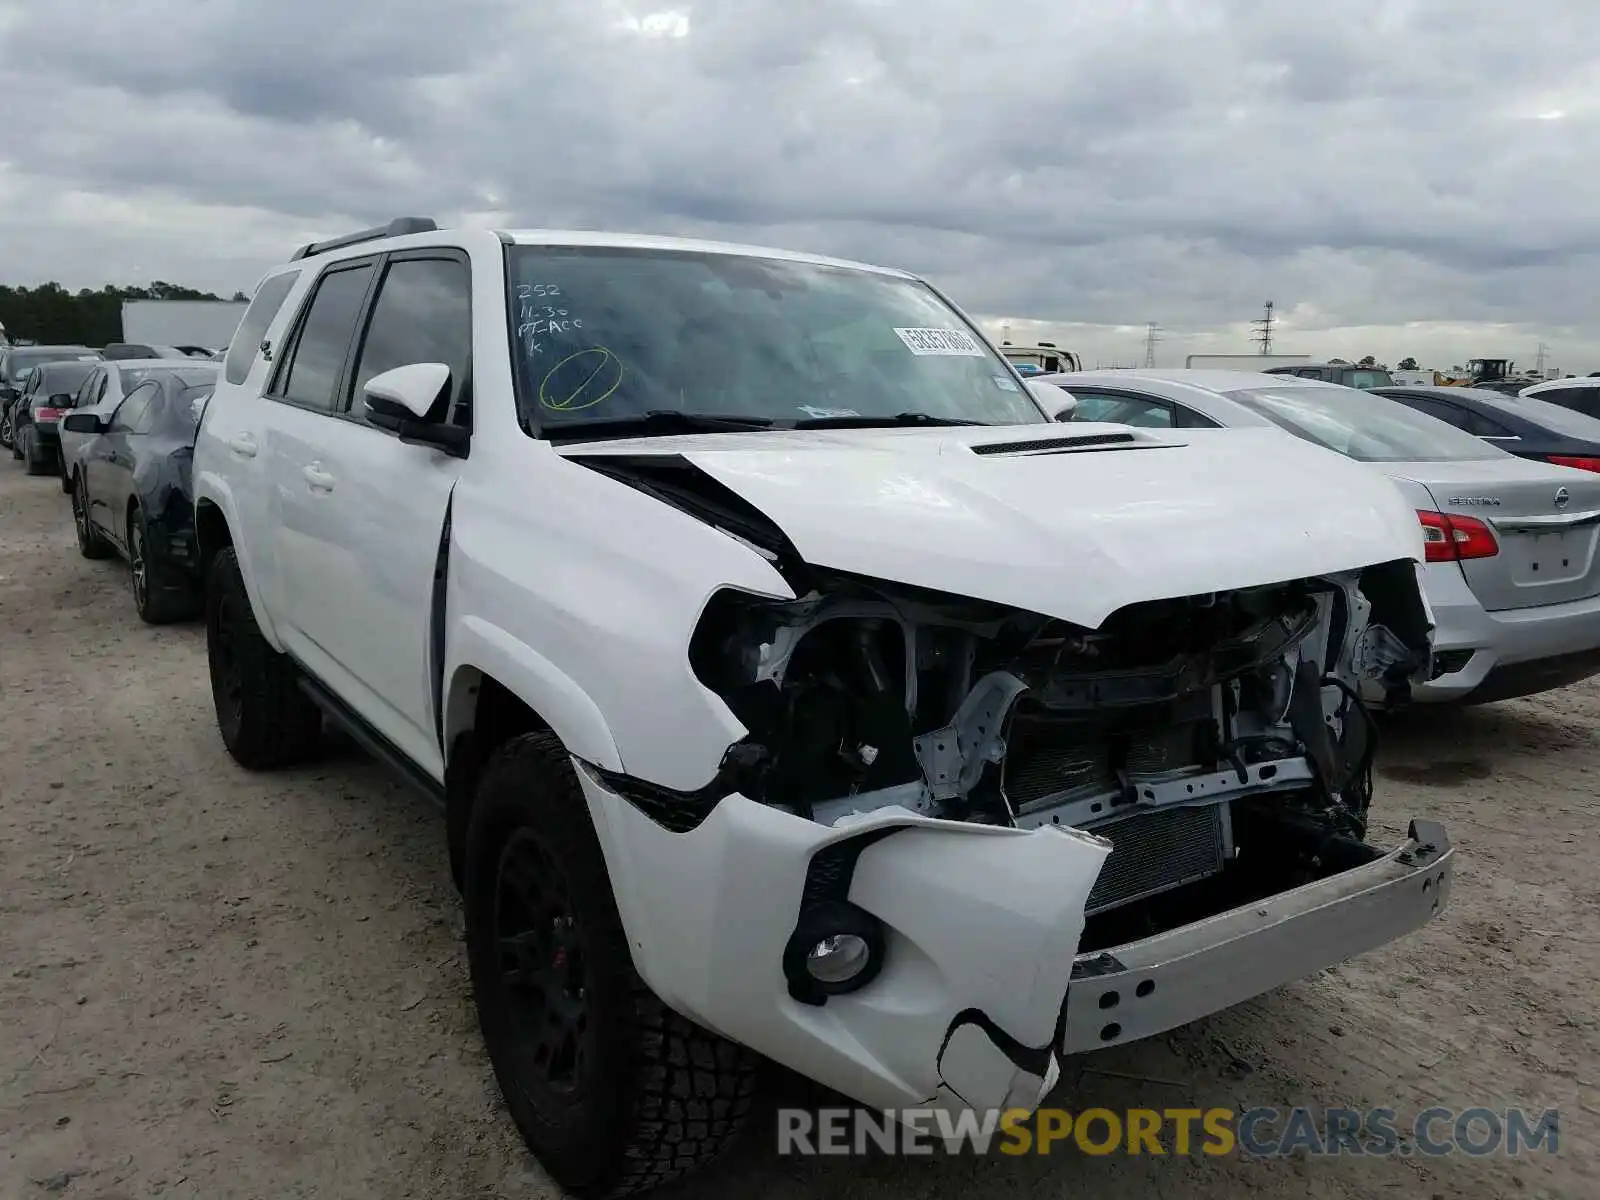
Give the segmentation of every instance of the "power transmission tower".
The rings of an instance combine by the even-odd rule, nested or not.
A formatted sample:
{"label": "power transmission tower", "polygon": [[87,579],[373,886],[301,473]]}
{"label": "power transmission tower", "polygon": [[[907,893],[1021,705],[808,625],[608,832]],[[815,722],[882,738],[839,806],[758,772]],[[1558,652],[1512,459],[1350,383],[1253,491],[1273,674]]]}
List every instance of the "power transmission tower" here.
{"label": "power transmission tower", "polygon": [[1274,304],[1269,299],[1264,306],[1264,317],[1251,323],[1257,331],[1253,339],[1260,347],[1260,355],[1267,355],[1271,354]]}
{"label": "power transmission tower", "polygon": [[1147,323],[1147,332],[1145,342],[1145,350],[1144,367],[1149,368],[1155,368],[1155,347],[1160,340],[1160,328],[1155,322]]}

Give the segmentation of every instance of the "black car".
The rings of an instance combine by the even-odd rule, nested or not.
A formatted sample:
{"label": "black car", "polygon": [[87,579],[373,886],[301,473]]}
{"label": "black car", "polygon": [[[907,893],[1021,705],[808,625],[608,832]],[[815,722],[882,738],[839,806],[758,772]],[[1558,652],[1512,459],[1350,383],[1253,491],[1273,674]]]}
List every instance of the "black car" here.
{"label": "black car", "polygon": [[1521,457],[1600,472],[1600,420],[1534,397],[1506,395],[1488,388],[1422,387],[1373,388],[1375,394],[1385,396],[1488,441]]}
{"label": "black car", "polygon": [[1301,363],[1266,368],[1264,373],[1281,374],[1339,384],[1363,390],[1370,390],[1394,384],[1394,379],[1386,369],[1374,367],[1366,367],[1354,364],[1329,362],[1331,363]]}
{"label": "black car", "polygon": [[192,485],[192,452],[201,414],[215,384],[189,385],[176,372],[154,375],[132,389],[110,415],[90,411],[69,414],[65,429],[94,436],[81,454],[71,493],[79,550],[85,558],[98,559],[115,552],[128,559],[135,606],[142,620],[156,625],[198,615],[200,603]]}
{"label": "black car", "polygon": [[14,446],[12,410],[26,382],[28,374],[36,367],[47,362],[97,360],[101,358],[99,352],[82,345],[29,345],[25,346],[0,346],[0,446],[11,450]]}
{"label": "black car", "polygon": [[73,408],[83,383],[99,364],[96,360],[46,362],[30,370],[11,412],[13,457],[25,461],[28,475],[43,475],[57,470],[59,458],[58,421]]}

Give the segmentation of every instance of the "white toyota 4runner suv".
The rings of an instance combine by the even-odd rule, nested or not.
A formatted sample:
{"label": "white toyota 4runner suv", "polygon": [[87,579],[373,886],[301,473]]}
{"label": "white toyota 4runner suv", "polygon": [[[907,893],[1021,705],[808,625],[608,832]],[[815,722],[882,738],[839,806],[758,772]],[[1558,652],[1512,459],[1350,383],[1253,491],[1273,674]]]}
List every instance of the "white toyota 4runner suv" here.
{"label": "white toyota 4runner suv", "polygon": [[956,307],[910,274],[779,251],[594,233],[451,231],[408,217],[382,228],[306,247],[259,283],[199,432],[194,471],[211,677],[222,738],[239,764],[261,770],[307,758],[330,719],[444,805],[449,857],[464,895],[472,979],[485,1040],[512,1119],[553,1178],[580,1195],[618,1195],[670,1181],[718,1151],[750,1106],[757,1062],[771,1059],[871,1107],[1034,1108],[1055,1082],[1062,1057],[1162,1032],[1409,933],[1447,903],[1451,849],[1442,828],[1419,820],[1393,850],[1366,844],[1374,733],[1362,693],[1399,698],[1428,671],[1432,622],[1416,580],[1423,549],[1415,517],[1389,481],[1331,452],[1269,432],[1188,433],[1054,422],[1071,397],[1025,383]]}

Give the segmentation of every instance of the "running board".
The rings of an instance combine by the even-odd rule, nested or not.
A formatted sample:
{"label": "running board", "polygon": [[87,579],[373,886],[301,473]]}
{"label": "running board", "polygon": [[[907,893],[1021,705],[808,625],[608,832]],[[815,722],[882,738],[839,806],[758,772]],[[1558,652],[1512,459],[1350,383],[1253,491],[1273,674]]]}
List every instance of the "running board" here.
{"label": "running board", "polygon": [[327,689],[301,670],[298,682],[301,689],[319,708],[330,719],[359,745],[405,783],[442,809],[447,804],[444,787],[424,772],[403,752]]}

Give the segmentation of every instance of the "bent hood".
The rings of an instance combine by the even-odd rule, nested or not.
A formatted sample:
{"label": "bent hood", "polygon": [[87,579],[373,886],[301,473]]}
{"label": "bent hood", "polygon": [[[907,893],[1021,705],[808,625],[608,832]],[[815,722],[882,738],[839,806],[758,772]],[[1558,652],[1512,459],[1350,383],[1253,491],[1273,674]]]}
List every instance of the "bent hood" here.
{"label": "bent hood", "polygon": [[684,459],[758,508],[781,529],[805,560],[815,565],[996,602],[1094,628],[1127,604],[1314,577],[1399,559],[1423,560],[1422,532],[1414,510],[1388,478],[1361,464],[1273,429],[1205,430],[1190,434],[1073,422],[1069,425],[924,429],[785,431],[633,439],[564,445],[559,452],[573,458],[616,457]]}

